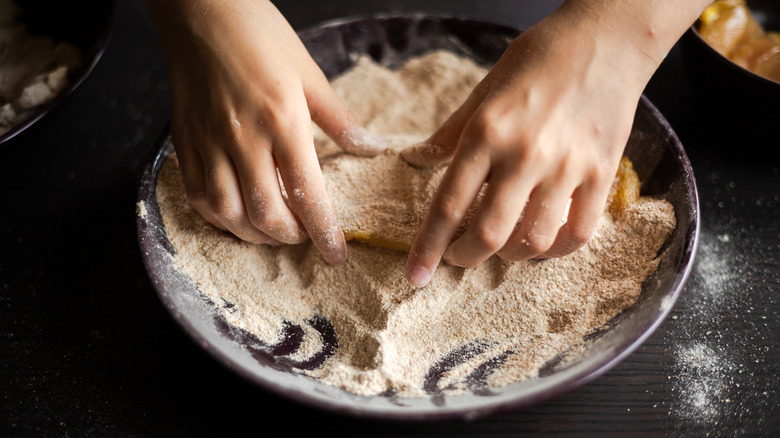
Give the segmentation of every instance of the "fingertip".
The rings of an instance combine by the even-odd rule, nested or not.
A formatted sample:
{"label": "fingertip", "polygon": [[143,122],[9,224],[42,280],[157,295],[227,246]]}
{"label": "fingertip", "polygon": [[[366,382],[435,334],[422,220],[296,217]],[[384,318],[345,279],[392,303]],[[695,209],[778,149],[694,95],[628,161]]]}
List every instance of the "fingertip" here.
{"label": "fingertip", "polygon": [[429,283],[431,275],[431,271],[424,267],[416,264],[411,264],[407,270],[406,275],[407,281],[414,287],[424,287]]}
{"label": "fingertip", "polygon": [[328,263],[335,266],[341,265],[345,263],[347,259],[347,255],[346,250],[343,252],[336,252],[327,254],[323,254],[323,256]]}
{"label": "fingertip", "polygon": [[336,225],[328,229],[321,234],[315,243],[317,244],[324,259],[331,265],[339,265],[344,263],[347,259],[348,252],[345,239],[340,228]]}
{"label": "fingertip", "polygon": [[423,163],[420,157],[420,153],[419,149],[424,145],[422,144],[417,144],[404,149],[400,153],[400,157],[405,161],[413,166],[418,167],[423,167]]}
{"label": "fingertip", "polygon": [[559,233],[562,234],[561,239],[557,239],[553,246],[544,253],[537,256],[535,259],[540,260],[545,259],[562,257],[573,253],[577,251],[587,243],[588,238],[583,239],[571,236],[567,233]]}
{"label": "fingertip", "polygon": [[343,148],[352,154],[363,156],[375,156],[382,153],[388,147],[386,142],[363,127],[359,125],[352,127],[343,133]]}
{"label": "fingertip", "polygon": [[448,156],[447,151],[442,147],[438,145],[426,142],[422,142],[411,146],[401,151],[400,156],[403,159],[414,167],[426,167],[442,163],[442,162],[446,161],[444,157]]}

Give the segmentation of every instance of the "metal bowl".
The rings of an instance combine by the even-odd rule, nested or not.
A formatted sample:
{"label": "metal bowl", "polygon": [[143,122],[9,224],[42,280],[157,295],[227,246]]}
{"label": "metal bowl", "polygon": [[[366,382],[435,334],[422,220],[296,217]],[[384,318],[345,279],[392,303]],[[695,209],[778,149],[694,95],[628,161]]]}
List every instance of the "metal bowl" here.
{"label": "metal bowl", "polygon": [[0,146],[29,128],[56,108],[73,93],[92,71],[101,57],[107,45],[114,27],[118,0],[85,0],[77,3],[49,0],[26,0],[15,2],[22,9],[22,19],[31,34],[50,36],[57,41],[68,41],[80,48],[83,58],[83,63],[80,70],[69,74],[70,83],[57,97],[36,109],[34,115],[4,134],[0,136]]}
{"label": "metal bowl", "polygon": [[[677,227],[663,248],[659,268],[645,283],[639,301],[609,323],[608,327],[588,337],[585,349],[571,361],[550,360],[542,370],[539,377],[504,387],[452,396],[440,394],[425,398],[399,398],[387,395],[357,396],[295,372],[283,354],[277,355],[274,350],[227,324],[213,305],[198,292],[196,285],[172,265],[173,249],[166,236],[155,194],[157,175],[165,159],[172,151],[168,130],[159,137],[156,152],[145,170],[139,192],[139,200],[145,204],[146,214],[137,217],[139,242],[148,273],[163,303],[188,334],[219,361],[249,380],[280,395],[327,410],[363,417],[410,420],[469,419],[499,411],[526,407],[570,390],[602,374],[634,351],[656,329],[672,308],[690,271],[698,238],[699,210],[695,183],[690,164],[678,139],[662,116],[646,99],[641,98],[627,151],[644,183],[643,191],[669,200],[676,207]],[[489,65],[496,60],[518,32],[511,28],[463,18],[419,15],[404,15],[351,19],[332,22],[299,33],[309,50],[328,76],[336,75],[353,65],[356,53],[368,53],[381,64],[399,66],[404,60],[432,49],[445,48]]]}

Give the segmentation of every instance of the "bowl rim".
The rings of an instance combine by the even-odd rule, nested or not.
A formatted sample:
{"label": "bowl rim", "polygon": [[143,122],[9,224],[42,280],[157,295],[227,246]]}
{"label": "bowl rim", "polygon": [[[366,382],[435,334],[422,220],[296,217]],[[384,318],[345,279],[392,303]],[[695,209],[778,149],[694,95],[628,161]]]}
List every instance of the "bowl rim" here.
{"label": "bowl rim", "polygon": [[[262,377],[243,367],[229,354],[210,346],[188,315],[176,311],[176,305],[171,297],[160,291],[152,273],[160,269],[148,256],[157,244],[146,237],[151,227],[140,214],[136,218],[139,244],[145,265],[158,297],[188,337],[228,369],[264,389],[293,401],[336,414],[390,421],[428,421],[469,420],[508,411],[513,411],[537,404],[570,391],[595,379],[610,370],[640,347],[664,321],[676,303],[692,270],[699,240],[700,222],[699,196],[691,164],[678,137],[668,122],[646,96],[642,95],[638,103],[667,134],[666,145],[679,161],[686,184],[690,189],[689,207],[691,211],[690,223],[685,232],[684,243],[677,266],[683,266],[682,270],[677,271],[659,310],[653,313],[641,330],[625,340],[620,346],[616,354],[592,362],[592,366],[578,371],[573,378],[569,378],[558,385],[544,388],[525,397],[509,399],[475,407],[452,407],[418,410],[388,410],[336,401],[285,386],[266,377]],[[393,19],[451,19],[469,21],[479,24],[494,24],[485,20],[445,14],[408,13],[397,13],[346,17],[326,21],[298,32],[299,35],[325,27]],[[154,152],[149,159],[142,176],[138,197],[139,202],[146,200],[156,187],[156,175],[162,163],[172,150],[170,139],[170,125],[167,125],[156,140]],[[507,29],[513,28],[502,24],[495,24]]]}
{"label": "bowl rim", "polygon": [[100,36],[95,43],[97,49],[87,65],[85,65],[76,78],[53,99],[45,104],[35,109],[35,114],[25,121],[17,125],[10,130],[0,136],[0,147],[7,143],[30,128],[40,120],[46,117],[57,108],[74,93],[77,88],[90,76],[105,52],[112,36],[116,23],[118,11],[118,4],[119,0],[111,0],[110,4],[108,17],[101,29]]}
{"label": "bowl rim", "polygon": [[756,81],[764,86],[775,87],[780,87],[780,82],[758,74],[738,64],[714,48],[702,37],[698,29],[701,21],[699,18],[688,28],[688,31],[699,44],[705,46],[704,50],[711,55],[717,57],[726,62],[731,69],[741,74],[745,74],[750,80]]}

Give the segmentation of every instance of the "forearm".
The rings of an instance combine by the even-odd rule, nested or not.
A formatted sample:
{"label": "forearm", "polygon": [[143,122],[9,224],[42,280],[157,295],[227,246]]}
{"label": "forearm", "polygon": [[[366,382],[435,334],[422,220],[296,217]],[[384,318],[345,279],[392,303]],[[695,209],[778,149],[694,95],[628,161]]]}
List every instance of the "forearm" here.
{"label": "forearm", "polygon": [[561,9],[570,9],[573,13],[580,14],[587,20],[597,26],[609,28],[657,66],[662,62],[666,55],[685,31],[713,0],[567,0]]}
{"label": "forearm", "polygon": [[212,46],[217,50],[225,50],[221,47],[215,47],[224,41],[239,41],[258,31],[258,22],[263,21],[266,27],[272,24],[286,24],[285,20],[271,2],[266,0],[145,0],[147,8],[166,52],[175,52],[193,44],[206,44]]}

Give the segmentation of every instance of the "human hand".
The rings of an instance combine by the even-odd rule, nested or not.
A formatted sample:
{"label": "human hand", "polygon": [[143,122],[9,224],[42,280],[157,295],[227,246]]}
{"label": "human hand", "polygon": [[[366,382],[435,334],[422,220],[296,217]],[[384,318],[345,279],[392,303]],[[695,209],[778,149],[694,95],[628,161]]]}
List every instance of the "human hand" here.
{"label": "human hand", "polygon": [[[411,284],[421,287],[427,283],[441,258],[451,265],[471,268],[495,253],[506,260],[517,261],[540,257],[562,256],[576,250],[590,238],[603,211],[609,189],[631,129],[634,113],[643,88],[660,62],[634,46],[590,9],[569,4],[519,36],[463,105],[423,144],[403,151],[403,157],[413,165],[428,166],[450,162],[419,231],[409,257],[406,275]],[[452,240],[483,185],[487,184],[481,204],[467,230],[456,240]],[[570,207],[565,225],[561,225],[569,201]]]}
{"label": "human hand", "polygon": [[296,244],[310,237],[327,262],[340,263],[346,258],[346,244],[327,196],[312,137],[312,120],[347,152],[363,155],[377,154],[383,149],[382,143],[360,126],[346,106],[338,97],[289,24],[269,1],[149,0],[147,4],[157,25],[165,51],[172,103],[171,132],[189,202],[210,223],[249,242],[273,244]]}

